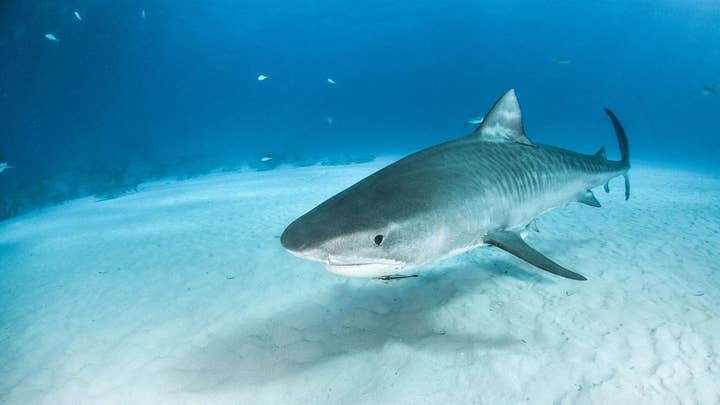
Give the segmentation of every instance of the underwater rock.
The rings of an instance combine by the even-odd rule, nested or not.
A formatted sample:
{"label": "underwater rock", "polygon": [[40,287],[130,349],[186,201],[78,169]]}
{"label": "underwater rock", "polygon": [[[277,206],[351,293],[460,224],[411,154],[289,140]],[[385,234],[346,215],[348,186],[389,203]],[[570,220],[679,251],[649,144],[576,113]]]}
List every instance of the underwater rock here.
{"label": "underwater rock", "polygon": [[93,194],[98,198],[98,201],[103,201],[118,198],[128,194],[133,193],[138,191],[138,187],[141,181],[139,176],[133,176],[128,173],[128,168],[122,169],[108,170],[101,175],[96,186],[96,190]]}
{"label": "underwater rock", "polygon": [[199,177],[203,175],[208,174],[218,167],[218,163],[214,161],[210,156],[183,156],[183,157],[176,159],[172,165],[168,169],[168,170],[176,180],[185,180]]}
{"label": "underwater rock", "polygon": [[325,158],[319,163],[324,166],[328,166],[345,165],[361,163],[366,163],[374,161],[376,157],[370,154],[361,154],[357,155],[344,155],[344,156]]}
{"label": "underwater rock", "polygon": [[112,188],[104,191],[94,195],[98,198],[97,202],[115,199],[132,193],[138,192],[138,184],[119,184]]}
{"label": "underwater rock", "polygon": [[319,163],[321,159],[305,158],[301,158],[303,159],[299,159],[292,161],[292,165],[295,167],[305,167],[312,166]]}
{"label": "underwater rock", "polygon": [[8,196],[3,196],[0,199],[0,220],[3,220],[19,214],[19,209],[20,209],[18,200],[12,199]]}
{"label": "underwater rock", "polygon": [[361,154],[353,155],[346,154],[342,155],[325,156],[311,155],[294,155],[288,156],[283,159],[283,163],[288,163],[295,167],[306,167],[315,165],[330,166],[347,165],[357,163],[367,163],[375,160],[375,156],[370,154]]}
{"label": "underwater rock", "polygon": [[214,172],[228,172],[235,171],[248,166],[255,171],[267,171],[272,170],[283,164],[299,167],[318,165],[332,166],[371,162],[376,158],[371,155],[346,155],[334,156],[306,155],[296,152],[266,153],[257,155],[249,161],[245,161],[230,157],[224,160],[216,156],[193,155],[142,162],[134,162],[118,167],[109,166],[105,163],[86,164],[72,167],[65,167],[55,173],[37,176],[28,183],[27,179],[3,173],[12,167],[8,162],[0,157],[0,179],[3,183],[0,198],[0,220],[19,215],[32,210],[55,205],[78,198],[93,196],[99,201],[114,199],[140,191],[140,183],[164,179],[185,180],[196,178]]}

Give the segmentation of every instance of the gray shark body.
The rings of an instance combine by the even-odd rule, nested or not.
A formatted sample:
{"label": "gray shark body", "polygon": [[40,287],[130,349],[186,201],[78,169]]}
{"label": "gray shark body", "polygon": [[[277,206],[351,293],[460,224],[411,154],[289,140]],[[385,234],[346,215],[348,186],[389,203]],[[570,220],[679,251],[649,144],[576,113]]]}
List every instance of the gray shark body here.
{"label": "gray shark body", "polygon": [[628,146],[624,131],[611,111],[606,110],[615,127],[623,157],[621,161],[608,161],[602,148],[596,155],[586,155],[555,147],[534,144],[525,136],[520,108],[512,89],[498,101],[475,132],[471,135],[417,152],[378,171],[324,202],[289,225],[281,237],[282,245],[296,256],[325,263],[328,270],[345,276],[380,277],[426,264],[485,245],[497,246],[540,268],[564,277],[581,280],[586,278],[564,268],[528,246],[519,235],[536,217],[553,208],[575,201],[594,206],[600,206],[590,189],[606,184],[615,176],[625,175],[627,199],[628,193],[627,172],[629,168]]}

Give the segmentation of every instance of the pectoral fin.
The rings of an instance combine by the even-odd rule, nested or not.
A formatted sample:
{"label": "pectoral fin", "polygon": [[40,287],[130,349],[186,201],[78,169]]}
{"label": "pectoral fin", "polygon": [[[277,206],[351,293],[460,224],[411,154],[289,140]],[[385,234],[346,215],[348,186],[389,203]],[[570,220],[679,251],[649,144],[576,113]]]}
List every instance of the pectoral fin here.
{"label": "pectoral fin", "polygon": [[586,190],[585,192],[579,195],[577,201],[584,204],[595,207],[601,207],[601,205],[594,195],[591,190]]}
{"label": "pectoral fin", "polygon": [[530,229],[534,231],[535,232],[540,232],[538,227],[537,225],[537,221],[538,220],[534,219],[527,225],[526,229]]}
{"label": "pectoral fin", "polygon": [[528,245],[516,233],[508,231],[497,231],[487,235],[484,239],[485,243],[495,246],[539,268],[557,275],[563,277],[575,280],[588,280],[583,276],[568,270],[559,265]]}

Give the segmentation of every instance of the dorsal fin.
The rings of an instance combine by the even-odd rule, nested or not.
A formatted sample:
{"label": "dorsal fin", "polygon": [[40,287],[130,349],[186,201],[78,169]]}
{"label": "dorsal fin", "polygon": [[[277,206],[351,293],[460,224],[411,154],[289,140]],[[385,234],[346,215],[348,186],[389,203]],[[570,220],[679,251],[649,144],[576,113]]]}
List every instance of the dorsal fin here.
{"label": "dorsal fin", "polygon": [[594,155],[594,156],[606,158],[606,151],[604,146],[602,146]]}
{"label": "dorsal fin", "polygon": [[473,133],[471,136],[483,141],[490,142],[515,142],[529,145],[533,145],[531,141],[526,137],[523,126],[521,110],[514,89],[511,89],[499,99],[485,117],[483,121]]}

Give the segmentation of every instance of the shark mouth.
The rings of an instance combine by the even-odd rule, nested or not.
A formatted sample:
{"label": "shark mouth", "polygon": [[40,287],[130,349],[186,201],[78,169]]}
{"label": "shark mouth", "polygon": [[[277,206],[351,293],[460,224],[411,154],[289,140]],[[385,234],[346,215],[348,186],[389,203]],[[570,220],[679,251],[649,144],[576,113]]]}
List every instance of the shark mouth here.
{"label": "shark mouth", "polygon": [[377,277],[387,275],[402,269],[405,267],[405,263],[398,261],[386,259],[380,259],[365,263],[351,263],[338,261],[329,256],[325,266],[328,271],[341,275],[351,277]]}
{"label": "shark mouth", "polygon": [[407,266],[404,262],[388,259],[375,259],[367,262],[349,261],[340,259],[318,250],[298,252],[300,251],[287,250],[295,256],[300,258],[324,263],[327,270],[336,274],[349,277],[370,278],[388,275],[403,269]]}

